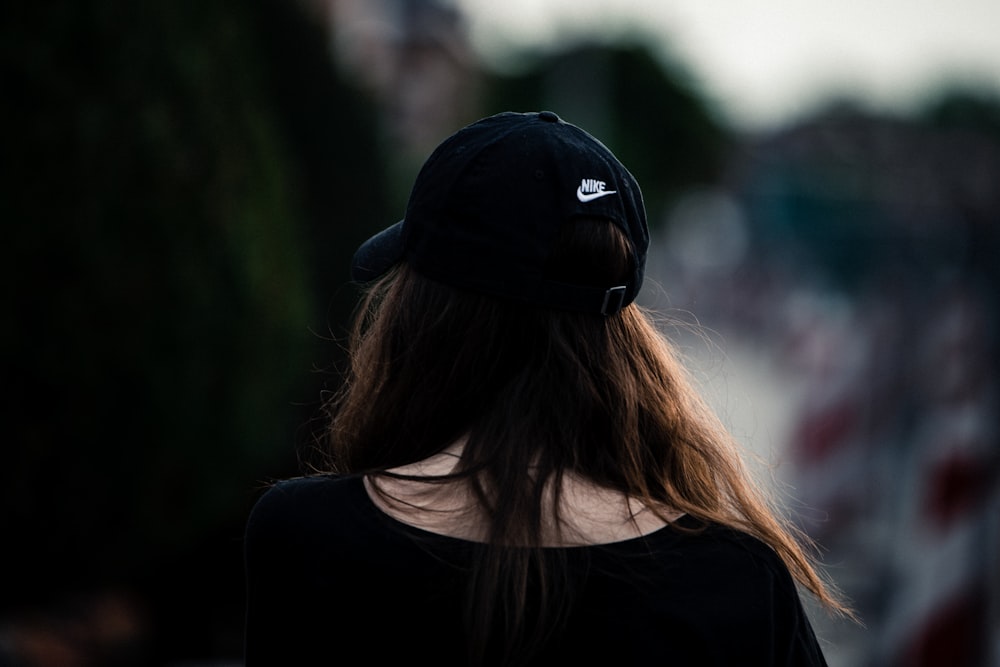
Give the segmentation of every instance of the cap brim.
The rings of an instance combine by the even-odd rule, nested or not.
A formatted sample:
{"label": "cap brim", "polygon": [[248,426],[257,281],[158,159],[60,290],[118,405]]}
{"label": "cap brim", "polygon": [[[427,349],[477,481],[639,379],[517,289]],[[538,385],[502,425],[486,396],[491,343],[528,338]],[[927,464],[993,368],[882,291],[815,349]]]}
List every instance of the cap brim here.
{"label": "cap brim", "polygon": [[402,232],[403,220],[373,236],[363,243],[354,254],[351,269],[351,277],[354,282],[365,283],[375,280],[384,274],[403,258],[403,250]]}

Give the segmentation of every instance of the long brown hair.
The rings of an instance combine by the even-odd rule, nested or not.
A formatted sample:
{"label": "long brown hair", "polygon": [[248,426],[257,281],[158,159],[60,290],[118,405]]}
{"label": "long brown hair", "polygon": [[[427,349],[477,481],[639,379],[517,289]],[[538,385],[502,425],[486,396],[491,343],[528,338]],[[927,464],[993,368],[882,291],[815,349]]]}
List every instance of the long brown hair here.
{"label": "long brown hair", "polygon": [[[808,540],[774,507],[743,465],[737,444],[694,390],[685,369],[647,312],[634,303],[609,317],[529,306],[456,290],[424,278],[403,264],[370,288],[362,302],[350,346],[351,365],[347,381],[330,402],[329,467],[334,472],[375,474],[428,458],[464,437],[458,471],[435,481],[464,479],[487,521],[487,531],[469,588],[468,616],[473,660],[504,646],[512,659],[529,654],[558,624],[572,598],[572,585],[552,551],[543,549],[543,526],[562,525],[558,518],[544,515],[560,506],[544,503],[547,488],[558,492],[563,476],[572,474],[656,508],[670,508],[750,533],[772,546],[796,579],[832,612],[851,613],[819,575]],[[549,268],[552,279],[609,286],[630,270],[621,233],[611,223],[589,220],[568,225]]]}

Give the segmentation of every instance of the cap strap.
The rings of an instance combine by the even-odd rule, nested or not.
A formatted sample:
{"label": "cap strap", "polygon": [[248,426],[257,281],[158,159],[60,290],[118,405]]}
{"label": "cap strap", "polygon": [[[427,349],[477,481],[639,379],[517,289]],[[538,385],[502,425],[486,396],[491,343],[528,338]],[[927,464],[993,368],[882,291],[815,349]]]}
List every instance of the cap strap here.
{"label": "cap strap", "polygon": [[546,281],[537,292],[535,301],[559,308],[605,315],[612,315],[618,312],[627,304],[626,300],[628,289],[628,285],[620,285],[607,288],[593,287]]}
{"label": "cap strap", "polygon": [[626,286],[622,285],[607,289],[604,298],[600,312],[605,315],[610,315],[619,311],[623,306],[626,293]]}

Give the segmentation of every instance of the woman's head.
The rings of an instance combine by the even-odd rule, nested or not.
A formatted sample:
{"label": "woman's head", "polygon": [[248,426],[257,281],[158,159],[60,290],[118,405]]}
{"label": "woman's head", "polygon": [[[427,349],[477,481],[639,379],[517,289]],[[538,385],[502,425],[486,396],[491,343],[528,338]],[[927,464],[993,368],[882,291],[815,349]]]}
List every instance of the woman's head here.
{"label": "woman's head", "polygon": [[[548,410],[533,420],[528,413],[515,421],[537,435],[545,423],[561,418],[580,420],[553,405],[551,391],[564,398],[588,386],[581,376],[603,377],[591,369],[608,362],[609,321],[633,303],[642,284],[649,237],[640,188],[630,173],[600,141],[550,112],[497,114],[473,123],[445,140],[425,162],[414,184],[404,219],[368,240],[354,255],[352,277],[372,287],[354,354],[352,395],[358,397],[357,411],[340,409],[334,433],[350,433],[352,468],[374,469],[423,457],[484,425],[498,409]],[[366,406],[394,419],[373,422],[364,415]],[[522,438],[525,448],[541,449],[532,438]],[[342,415],[358,414],[359,423]]]}

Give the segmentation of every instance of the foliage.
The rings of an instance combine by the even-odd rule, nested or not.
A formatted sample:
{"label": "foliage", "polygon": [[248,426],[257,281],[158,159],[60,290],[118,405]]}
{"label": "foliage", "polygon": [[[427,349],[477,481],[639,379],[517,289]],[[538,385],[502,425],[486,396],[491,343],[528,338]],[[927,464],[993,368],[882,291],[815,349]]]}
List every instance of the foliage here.
{"label": "foliage", "polygon": [[[320,256],[337,266],[378,211],[379,185],[373,123],[360,96],[339,80],[329,61],[325,37],[304,21],[293,3],[216,0],[200,3],[61,0],[13,9],[0,30],[5,98],[2,121],[7,131],[0,210],[8,234],[2,264],[6,311],[0,335],[8,399],[5,408],[2,529],[11,548],[1,583],[3,612],[87,586],[146,586],[194,554],[203,554],[206,541],[224,541],[238,560],[239,529],[262,477],[290,469],[303,408],[319,392],[309,370],[337,361],[319,349],[326,324],[346,319],[347,294],[330,297],[347,278],[327,269]],[[187,584],[180,576],[157,582],[161,594],[205,600],[213,593],[190,587],[239,579],[238,562],[205,562]]]}

